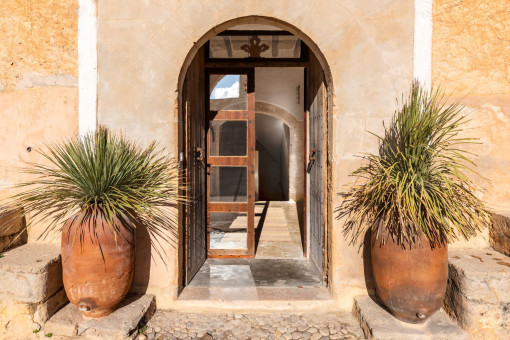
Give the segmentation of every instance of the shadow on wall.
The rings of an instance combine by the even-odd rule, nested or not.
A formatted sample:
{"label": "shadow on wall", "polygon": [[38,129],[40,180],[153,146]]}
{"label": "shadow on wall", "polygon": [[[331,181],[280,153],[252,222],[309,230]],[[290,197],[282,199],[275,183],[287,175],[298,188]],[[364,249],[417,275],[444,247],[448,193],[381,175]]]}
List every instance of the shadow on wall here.
{"label": "shadow on wall", "polygon": [[151,239],[147,228],[141,227],[135,229],[135,261],[134,276],[131,290],[132,292],[145,294],[149,285],[151,262],[152,252]]}
{"label": "shadow on wall", "polygon": [[367,290],[369,295],[371,296],[375,295],[375,288],[372,271],[371,254],[371,229],[368,229],[364,237],[363,242],[360,246],[362,247],[363,257],[364,274],[365,286]]}
{"label": "shadow on wall", "polygon": [[258,169],[259,185],[259,200],[272,201],[287,201],[289,197],[289,130],[288,126],[278,119],[264,114],[257,113],[255,121],[256,131],[256,149],[259,155]]}

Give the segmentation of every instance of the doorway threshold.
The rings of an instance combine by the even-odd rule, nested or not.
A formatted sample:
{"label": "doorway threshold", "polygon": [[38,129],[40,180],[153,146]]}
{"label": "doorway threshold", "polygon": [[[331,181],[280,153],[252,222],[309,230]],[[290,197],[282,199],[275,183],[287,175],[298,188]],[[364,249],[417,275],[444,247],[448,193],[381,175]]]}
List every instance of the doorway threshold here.
{"label": "doorway threshold", "polygon": [[278,259],[208,259],[190,283],[183,290],[178,299],[182,301],[196,300],[205,301],[222,301],[226,302],[245,301],[330,301],[331,297],[327,288],[322,283],[319,273],[313,264],[307,259]]}

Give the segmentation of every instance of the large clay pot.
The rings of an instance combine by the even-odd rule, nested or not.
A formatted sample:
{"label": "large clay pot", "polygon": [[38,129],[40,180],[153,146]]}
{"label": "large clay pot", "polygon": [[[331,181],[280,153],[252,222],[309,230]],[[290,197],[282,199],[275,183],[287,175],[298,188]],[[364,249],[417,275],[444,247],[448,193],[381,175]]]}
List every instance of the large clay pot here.
{"label": "large clay pot", "polygon": [[92,219],[85,219],[80,227],[78,214],[65,223],[62,233],[61,249],[63,272],[63,282],[66,293],[70,301],[81,310],[84,316],[94,318],[106,316],[114,311],[118,303],[122,301],[129,289],[133,280],[135,250],[133,229],[126,223],[116,220],[115,227],[117,231],[117,241],[115,241],[114,234],[100,214],[97,219],[97,233],[94,232]]}
{"label": "large clay pot", "polygon": [[447,284],[448,272],[448,256],[447,245],[431,248],[430,244],[426,237],[422,236],[420,240],[420,245],[406,246],[405,249],[391,238],[383,227],[379,233],[385,238],[385,244],[381,244],[381,238],[376,240],[373,232],[371,239],[371,261],[377,296],[393,316],[403,321],[411,323],[422,323],[435,313],[442,306]]}

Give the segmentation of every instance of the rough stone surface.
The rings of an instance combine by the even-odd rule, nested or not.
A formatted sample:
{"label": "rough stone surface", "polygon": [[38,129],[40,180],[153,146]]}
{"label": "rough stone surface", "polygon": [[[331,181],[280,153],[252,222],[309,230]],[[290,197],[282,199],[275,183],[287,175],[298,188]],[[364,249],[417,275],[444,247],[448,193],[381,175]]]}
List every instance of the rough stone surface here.
{"label": "rough stone surface", "polygon": [[13,90],[26,71],[38,72],[45,75],[54,74],[69,74],[77,76],[77,52],[78,0],[40,0],[36,1],[14,0],[3,0],[0,4],[0,12],[2,16],[0,23],[0,74],[0,81],[7,90]]}
{"label": "rough stone surface", "polygon": [[16,337],[25,338],[33,334],[32,330],[39,330],[44,322],[68,301],[63,286],[61,275],[60,252],[59,246],[28,244],[6,252],[0,260],[0,339],[16,339]]}
{"label": "rough stone surface", "polygon": [[510,256],[510,212],[505,214],[493,214],[493,223],[490,229],[490,243],[493,248],[498,251],[506,255]]}
{"label": "rough stone surface", "polygon": [[62,279],[62,271],[60,259],[60,247],[54,245],[38,244],[27,244],[6,252],[0,260],[0,270],[2,281],[0,288],[0,300],[10,300],[31,303],[39,303],[45,301],[63,286]]}
{"label": "rough stone surface", "polygon": [[451,321],[447,314],[442,310],[438,311],[423,324],[417,325],[403,322],[395,318],[380,305],[374,301],[373,297],[365,296],[355,298],[354,312],[358,318],[364,333],[367,339],[389,340],[398,339],[415,340],[436,339],[461,340],[468,339],[467,335],[461,328]]}
{"label": "rough stone surface", "polygon": [[33,318],[34,322],[41,324],[45,323],[48,319],[52,316],[64,305],[69,302],[64,288],[63,287],[49,298],[47,300],[36,305],[36,307]]}
{"label": "rough stone surface", "polygon": [[145,295],[131,294],[121,303],[115,312],[103,318],[93,319],[83,317],[81,312],[72,304],[68,304],[58,312],[44,325],[44,333],[51,333],[58,336],[80,336],[87,339],[131,339],[135,337],[137,328],[139,324],[147,314],[153,314],[155,307],[154,295]]}
{"label": "rough stone surface", "polygon": [[26,231],[27,230],[25,230],[20,233],[1,237],[0,238],[0,253],[4,252],[8,250],[16,247],[26,243],[27,241],[28,235]]}
{"label": "rough stone surface", "polygon": [[353,315],[347,312],[329,312],[305,313],[301,314],[276,312],[272,313],[214,313],[210,312],[196,313],[190,313],[166,310],[158,310],[148,322],[145,329],[144,335],[149,339],[249,339],[363,339],[363,334]]}
{"label": "rough stone surface", "polygon": [[434,81],[449,90],[453,90],[460,95],[510,93],[510,74],[508,67],[510,56],[510,50],[506,48],[510,39],[510,15],[508,15],[508,0],[434,0],[433,14],[434,20],[432,60],[433,64],[432,70]]}
{"label": "rough stone surface", "polygon": [[449,251],[449,276],[445,302],[445,308],[451,316],[455,318],[462,327],[475,337],[487,339],[510,339],[510,258],[503,255],[491,249],[464,250]]}
{"label": "rough stone surface", "polygon": [[18,212],[13,211],[8,212],[0,212],[0,237],[8,236],[19,233],[23,228],[25,226],[23,217],[21,217]]}
{"label": "rough stone surface", "polygon": [[25,227],[24,218],[17,214],[13,212],[0,212],[0,253],[25,243],[27,242],[27,237],[28,235]]}

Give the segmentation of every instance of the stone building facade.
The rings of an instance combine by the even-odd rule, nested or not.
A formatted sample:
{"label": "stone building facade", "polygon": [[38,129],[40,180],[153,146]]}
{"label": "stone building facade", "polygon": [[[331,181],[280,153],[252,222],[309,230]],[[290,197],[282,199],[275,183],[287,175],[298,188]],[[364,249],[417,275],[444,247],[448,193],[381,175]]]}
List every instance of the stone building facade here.
{"label": "stone building facade", "polygon": [[[490,179],[481,195],[496,212],[510,211],[510,192],[507,177],[510,166],[510,50],[510,6],[507,0],[410,0],[242,1],[154,0],[150,1],[78,0],[4,0],[0,4],[0,118],[2,129],[0,136],[0,195],[4,196],[12,192],[10,186],[23,178],[13,169],[23,161],[38,161],[28,148],[74,136],[102,124],[145,142],[156,138],[174,157],[180,153],[179,134],[184,81],[189,67],[203,45],[219,33],[237,27],[268,27],[289,32],[304,41],[323,69],[328,106],[325,117],[327,126],[327,160],[323,175],[327,182],[325,198],[325,251],[328,291],[340,308],[351,309],[354,296],[372,293],[372,287],[362,252],[342,237],[342,222],[335,218],[333,209],[341,203],[336,194],[352,179],[348,176],[359,164],[358,153],[377,151],[377,140],[366,131],[382,133],[383,121],[390,119],[399,99],[415,77],[427,83],[442,87],[453,100],[460,99],[472,112],[471,130],[466,132],[480,137],[482,144],[473,147],[481,174]],[[140,239],[133,290],[155,294],[159,308],[179,308],[184,304],[177,299],[183,287],[184,253],[182,240],[164,244],[164,257],[151,256],[150,244]],[[489,243],[488,233],[469,243],[461,242],[453,247],[487,247]],[[28,232],[28,242],[39,242],[40,229],[35,226]],[[279,308],[276,303],[262,302],[256,306],[263,308]],[[180,226],[180,237],[184,237],[184,226]],[[222,303],[227,308],[233,304]]]}

